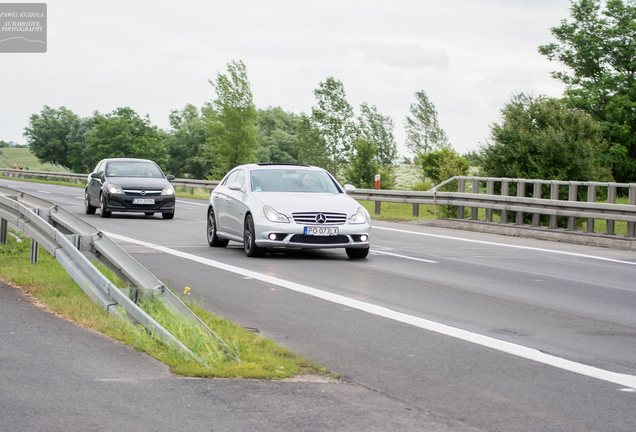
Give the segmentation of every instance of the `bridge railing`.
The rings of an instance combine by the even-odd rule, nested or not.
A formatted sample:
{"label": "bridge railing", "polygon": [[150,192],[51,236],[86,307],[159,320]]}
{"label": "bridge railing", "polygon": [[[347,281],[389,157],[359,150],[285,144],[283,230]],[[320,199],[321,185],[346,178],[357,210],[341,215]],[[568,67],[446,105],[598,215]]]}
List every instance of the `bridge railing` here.
{"label": "bridge railing", "polygon": [[[421,205],[444,206],[451,207],[454,211],[442,214],[447,218],[451,213],[453,218],[497,224],[538,227],[575,233],[593,233],[597,230],[596,221],[603,221],[603,234],[616,236],[616,222],[626,222],[625,238],[636,238],[636,183],[595,182],[465,176],[456,176],[445,181],[428,191],[357,189],[349,195],[357,199],[375,202],[375,214],[381,214],[382,203],[387,202],[411,204],[414,217],[419,215]],[[0,169],[0,174],[12,177],[29,177],[70,180],[84,182],[88,175],[7,169]],[[195,189],[212,190],[219,182],[211,180],[175,179],[172,185]]]}

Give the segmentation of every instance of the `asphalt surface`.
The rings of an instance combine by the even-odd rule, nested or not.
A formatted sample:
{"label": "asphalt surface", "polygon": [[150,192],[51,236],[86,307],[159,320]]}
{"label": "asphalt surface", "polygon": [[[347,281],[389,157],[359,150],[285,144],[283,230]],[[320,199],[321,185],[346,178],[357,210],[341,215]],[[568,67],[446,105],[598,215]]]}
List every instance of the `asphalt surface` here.
{"label": "asphalt surface", "polygon": [[[514,431],[636,431],[636,393],[627,386],[592,377],[417,327],[389,316],[381,317],[334,300],[325,300],[246,273],[274,277],[346,299],[361,301],[409,317],[427,320],[532,349],[572,362],[630,376],[636,375],[636,253],[400,224],[376,223],[372,238],[372,253],[366,261],[349,261],[342,250],[268,254],[264,259],[249,259],[232,242],[227,250],[209,248],[205,240],[205,206],[180,200],[174,221],[130,215],[115,215],[110,219],[83,215],[80,189],[21,183],[21,189],[59,203],[102,230],[169,248],[169,254],[143,245],[120,242],[125,249],[176,290],[190,285],[194,296],[209,309],[243,325],[256,328],[279,343],[345,376],[347,384],[326,384],[335,388],[353,386],[399,407],[388,423],[361,423],[353,409],[348,421],[328,426],[317,422],[305,430],[343,430],[344,425],[353,425],[351,430],[389,430],[434,430],[442,426],[455,430]],[[411,419],[416,412],[415,423],[390,423],[397,418]],[[368,415],[378,414],[376,404],[366,406]],[[217,268],[229,264],[240,270],[228,271]],[[287,424],[278,430],[304,430]],[[239,423],[234,430],[249,430]]]}

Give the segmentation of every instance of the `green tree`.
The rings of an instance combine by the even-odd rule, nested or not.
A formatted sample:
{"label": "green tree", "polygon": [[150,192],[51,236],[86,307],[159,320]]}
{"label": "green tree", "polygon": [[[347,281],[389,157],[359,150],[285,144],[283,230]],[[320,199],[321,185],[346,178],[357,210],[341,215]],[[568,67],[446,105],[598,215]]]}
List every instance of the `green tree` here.
{"label": "green tree", "polygon": [[349,182],[360,188],[373,188],[375,175],[379,173],[379,166],[377,162],[378,147],[373,141],[363,137],[359,137],[353,142],[354,154],[346,171],[346,177]]}
{"label": "green tree", "polygon": [[416,101],[410,105],[409,109],[410,115],[407,115],[405,123],[406,137],[406,144],[408,148],[416,154],[425,153],[431,150],[449,146],[448,138],[444,130],[439,126],[437,110],[424,91],[420,90],[415,93]]}
{"label": "green tree", "polygon": [[564,180],[607,180],[611,177],[602,156],[606,148],[602,135],[600,125],[585,112],[567,106],[559,100],[543,97],[534,98],[523,94],[515,95],[502,111],[502,120],[500,124],[493,124],[491,132],[491,143],[482,148],[480,153],[484,175],[499,177],[553,179]]}
{"label": "green tree", "polygon": [[85,168],[84,159],[84,146],[85,124],[80,117],[64,106],[57,109],[45,105],[41,112],[30,116],[29,124],[24,131],[24,135],[30,148],[39,160],[63,166],[81,173]]}
{"label": "green tree", "polygon": [[312,165],[321,167],[326,169],[330,169],[330,159],[327,150],[327,145],[321,133],[313,124],[310,117],[301,112],[298,128],[298,139],[297,143],[298,159],[299,163]]}
{"label": "green tree", "polygon": [[299,115],[285,111],[279,107],[270,107],[270,108],[258,110],[257,124],[258,132],[258,161],[263,162],[290,163],[299,163],[298,152],[299,129],[301,120]]}
{"label": "green tree", "polygon": [[582,109],[599,121],[605,138],[611,145],[604,150],[611,160],[613,175],[617,181],[627,182],[636,180],[636,2],[632,0],[574,0],[570,10],[571,18],[562,21],[560,25],[550,29],[557,42],[539,46],[539,52],[547,56],[549,60],[557,61],[566,66],[567,70],[552,72],[553,76],[567,85],[565,99],[569,106]]}
{"label": "green tree", "polygon": [[142,118],[132,109],[128,107],[121,107],[108,114],[104,115],[96,113],[92,120],[92,126],[86,135],[86,155],[87,165],[92,168],[98,161],[104,158],[119,157],[134,157],[152,159],[165,169],[167,164],[167,153],[162,135],[156,126],[152,125],[148,116]]}
{"label": "green tree", "polygon": [[339,168],[343,167],[351,158],[352,152],[352,145],[356,132],[353,110],[346,98],[346,94],[342,82],[332,77],[328,77],[325,81],[321,82],[314,92],[316,104],[311,111],[311,124],[321,135],[325,145],[328,161],[328,168],[334,176],[338,176]]}
{"label": "green tree", "polygon": [[236,165],[255,162],[258,139],[256,123],[257,113],[255,108],[245,65],[241,60],[227,63],[227,74],[218,73],[215,81],[209,81],[216,93],[216,98],[204,108],[204,117],[206,125],[206,157],[211,169],[209,174],[214,178],[219,178]]}
{"label": "green tree", "polygon": [[7,148],[9,147],[9,143],[3,140],[0,140],[0,148]]}
{"label": "green tree", "polygon": [[360,115],[358,118],[358,125],[359,135],[365,139],[374,143],[377,148],[375,160],[379,166],[390,167],[394,164],[397,158],[397,149],[393,132],[394,130],[394,123],[391,117],[382,114],[374,104],[370,106],[366,103],[362,103],[360,107]]}
{"label": "green tree", "polygon": [[421,167],[423,175],[432,181],[436,185],[452,177],[467,175],[470,167],[468,160],[464,157],[460,155],[453,149],[448,147],[438,149],[429,151],[429,152],[422,154],[417,158],[417,162]]}
{"label": "green tree", "polygon": [[206,138],[205,131],[205,123],[198,109],[191,104],[187,104],[182,110],[173,110],[170,114],[169,118],[171,129],[166,141],[167,152],[169,156],[168,165],[168,172],[180,177],[187,177],[200,179],[205,177],[208,173],[209,169],[207,162],[203,156],[203,149]]}

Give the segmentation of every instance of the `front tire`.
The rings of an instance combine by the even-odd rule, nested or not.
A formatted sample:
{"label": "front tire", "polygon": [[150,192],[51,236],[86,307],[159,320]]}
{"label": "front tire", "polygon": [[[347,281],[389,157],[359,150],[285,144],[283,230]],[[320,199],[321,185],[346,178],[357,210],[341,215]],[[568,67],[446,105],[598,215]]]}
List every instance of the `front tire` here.
{"label": "front tire", "polygon": [[107,210],[106,199],[103,193],[101,194],[100,195],[100,216],[103,218],[108,218],[111,216],[111,212]]}
{"label": "front tire", "polygon": [[366,258],[369,252],[369,248],[368,247],[366,248],[346,248],[346,252],[348,257],[351,259],[362,259]]}
{"label": "front tire", "polygon": [[85,194],[85,213],[90,215],[95,214],[96,210],[96,207],[91,205],[90,203],[88,191],[86,189]]}
{"label": "front tire", "polygon": [[265,248],[259,247],[255,244],[255,232],[253,219],[251,215],[248,215],[245,220],[244,231],[244,248],[245,252],[248,257],[261,257],[265,254],[266,250]]}
{"label": "front tire", "polygon": [[207,241],[211,247],[225,247],[229,244],[229,240],[221,240],[217,235],[217,226],[214,211],[211,206],[208,210],[207,221]]}
{"label": "front tire", "polygon": [[168,213],[162,213],[162,217],[167,220],[175,218],[174,217],[174,212],[170,212]]}

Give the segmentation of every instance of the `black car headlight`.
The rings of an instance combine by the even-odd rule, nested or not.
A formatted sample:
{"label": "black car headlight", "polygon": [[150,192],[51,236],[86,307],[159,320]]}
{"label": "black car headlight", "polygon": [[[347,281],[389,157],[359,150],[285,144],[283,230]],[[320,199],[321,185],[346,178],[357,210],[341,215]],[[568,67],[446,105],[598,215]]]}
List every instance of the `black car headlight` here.
{"label": "black car headlight", "polygon": [[116,184],[108,184],[106,188],[109,194],[124,194],[122,187]]}

